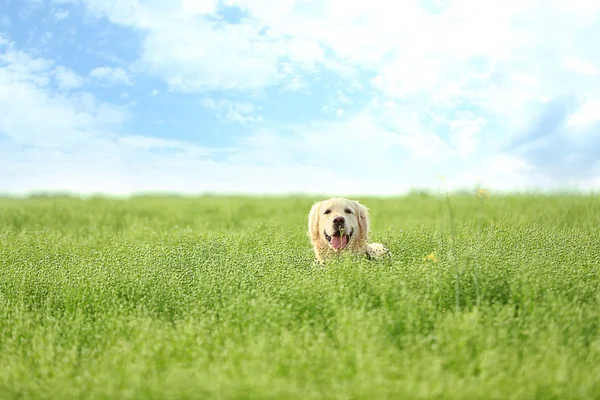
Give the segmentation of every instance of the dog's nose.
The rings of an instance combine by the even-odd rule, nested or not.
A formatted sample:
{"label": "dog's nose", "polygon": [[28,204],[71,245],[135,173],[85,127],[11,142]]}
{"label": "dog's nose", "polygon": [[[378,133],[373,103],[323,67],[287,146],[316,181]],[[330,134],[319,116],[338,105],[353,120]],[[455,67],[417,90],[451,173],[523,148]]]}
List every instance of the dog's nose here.
{"label": "dog's nose", "polygon": [[343,216],[338,216],[333,219],[333,224],[337,226],[341,226],[345,224],[345,220]]}

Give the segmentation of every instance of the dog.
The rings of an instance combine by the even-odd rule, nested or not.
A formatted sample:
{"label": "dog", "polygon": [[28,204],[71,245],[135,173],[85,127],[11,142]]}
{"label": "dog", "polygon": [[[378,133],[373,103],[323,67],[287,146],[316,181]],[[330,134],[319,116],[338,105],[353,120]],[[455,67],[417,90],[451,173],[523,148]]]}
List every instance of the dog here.
{"label": "dog", "polygon": [[308,233],[317,261],[322,264],[326,258],[343,251],[349,251],[355,254],[364,254],[371,258],[380,258],[390,254],[389,250],[384,245],[377,243],[368,243],[368,239],[370,224],[370,217],[368,208],[356,201],[343,198],[330,198],[330,199],[318,202],[313,205],[308,216]]}

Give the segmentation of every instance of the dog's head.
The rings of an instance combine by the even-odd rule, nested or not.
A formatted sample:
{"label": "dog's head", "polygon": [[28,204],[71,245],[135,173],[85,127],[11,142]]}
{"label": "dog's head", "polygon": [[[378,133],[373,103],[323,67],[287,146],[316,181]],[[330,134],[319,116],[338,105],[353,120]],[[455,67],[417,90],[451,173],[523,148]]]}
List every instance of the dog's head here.
{"label": "dog's head", "polygon": [[365,206],[355,201],[342,198],[331,198],[314,204],[310,211],[308,218],[308,234],[311,239],[312,244],[319,244],[323,247],[328,247],[337,252],[349,247],[352,248],[362,245],[367,242],[370,219],[368,210]]}

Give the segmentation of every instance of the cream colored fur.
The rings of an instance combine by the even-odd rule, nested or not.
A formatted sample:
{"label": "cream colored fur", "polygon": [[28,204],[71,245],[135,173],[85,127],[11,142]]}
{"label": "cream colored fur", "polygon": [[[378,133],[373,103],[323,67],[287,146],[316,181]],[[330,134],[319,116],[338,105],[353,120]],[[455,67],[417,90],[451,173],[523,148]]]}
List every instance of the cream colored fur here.
{"label": "cream colored fur", "polygon": [[[365,254],[372,258],[378,258],[389,254],[389,250],[384,245],[377,243],[368,243],[370,224],[369,210],[357,201],[340,198],[332,198],[313,204],[308,217],[308,233],[316,258],[320,262],[339,252],[348,251],[358,254]],[[334,223],[335,217],[343,217],[345,222],[344,232],[350,235],[347,245],[342,249],[335,249],[327,238],[335,235],[337,229]]]}

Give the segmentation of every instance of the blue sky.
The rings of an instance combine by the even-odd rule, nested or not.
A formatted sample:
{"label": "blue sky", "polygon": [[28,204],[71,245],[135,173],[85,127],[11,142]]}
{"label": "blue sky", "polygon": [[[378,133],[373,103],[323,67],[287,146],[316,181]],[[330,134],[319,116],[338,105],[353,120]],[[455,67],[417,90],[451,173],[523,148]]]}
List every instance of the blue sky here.
{"label": "blue sky", "polygon": [[451,188],[473,188],[478,182],[492,190],[551,189],[563,188],[596,189],[600,188],[600,2],[588,1],[530,0],[483,1],[479,0],[365,1],[353,0],[0,0],[0,192],[18,193],[43,190],[120,194],[144,191],[195,193],[218,192],[357,194],[394,194],[414,188],[438,188],[442,174]]}

